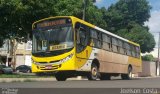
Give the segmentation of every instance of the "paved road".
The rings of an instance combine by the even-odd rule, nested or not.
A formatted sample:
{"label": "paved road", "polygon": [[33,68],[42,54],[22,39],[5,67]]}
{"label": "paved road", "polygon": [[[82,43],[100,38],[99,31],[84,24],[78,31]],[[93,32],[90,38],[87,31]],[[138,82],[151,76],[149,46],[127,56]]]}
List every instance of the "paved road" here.
{"label": "paved road", "polygon": [[136,78],[132,80],[124,80],[118,79],[102,81],[96,81],[80,80],[76,80],[70,79],[66,81],[65,81],[60,82],[54,80],[56,79],[53,79],[53,81],[31,82],[18,82],[4,83],[0,83],[0,88],[160,88],[160,77],[156,77],[158,78]]}
{"label": "paved road", "polygon": [[[56,78],[53,78],[53,81],[45,81],[39,82],[41,81],[35,82],[16,82],[0,83],[0,94],[160,94],[160,77],[156,77],[158,78],[136,78],[132,80],[128,80],[114,79],[106,81],[89,81],[85,79],[83,80],[78,80],[70,79],[66,81],[59,82],[54,79]],[[151,89],[148,89],[149,88]]]}

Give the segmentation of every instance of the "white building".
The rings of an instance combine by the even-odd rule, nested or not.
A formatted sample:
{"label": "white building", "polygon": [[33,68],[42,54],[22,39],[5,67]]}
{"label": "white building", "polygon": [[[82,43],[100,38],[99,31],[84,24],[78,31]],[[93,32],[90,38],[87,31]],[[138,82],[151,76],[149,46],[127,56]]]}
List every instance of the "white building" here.
{"label": "white building", "polygon": [[[27,65],[31,66],[31,55],[32,45],[32,41],[28,41],[27,43],[16,43],[18,42],[14,43],[17,44],[17,49],[15,51],[16,60],[15,65],[16,67],[20,65]],[[11,66],[11,62],[13,57],[12,57],[11,53],[11,49],[12,49],[10,44],[11,44],[9,40],[7,40],[3,43],[5,44],[1,47],[3,48],[0,48],[0,55],[3,62],[4,63],[8,66]]]}
{"label": "white building", "polygon": [[32,41],[28,41],[27,43],[22,43],[21,45],[19,42],[17,47],[16,54],[16,67],[20,65],[27,65],[31,66],[31,55],[32,45]]}

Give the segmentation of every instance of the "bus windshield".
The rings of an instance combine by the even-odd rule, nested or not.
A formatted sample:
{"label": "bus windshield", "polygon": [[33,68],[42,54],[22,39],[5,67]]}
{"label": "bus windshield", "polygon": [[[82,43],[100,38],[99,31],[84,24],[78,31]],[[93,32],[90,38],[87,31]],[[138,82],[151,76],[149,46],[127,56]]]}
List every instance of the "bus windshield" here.
{"label": "bus windshield", "polygon": [[68,49],[73,47],[73,33],[71,25],[66,26],[62,25],[64,26],[55,26],[55,28],[43,29],[39,29],[32,31],[34,32],[33,35],[33,52],[40,52],[51,51],[55,51],[59,50]]}

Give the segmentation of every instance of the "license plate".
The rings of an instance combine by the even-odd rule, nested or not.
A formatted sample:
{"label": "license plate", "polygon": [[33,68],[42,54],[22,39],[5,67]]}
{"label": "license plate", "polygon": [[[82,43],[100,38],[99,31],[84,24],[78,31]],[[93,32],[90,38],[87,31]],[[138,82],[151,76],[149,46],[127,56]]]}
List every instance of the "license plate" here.
{"label": "license plate", "polygon": [[47,65],[46,67],[45,65],[45,69],[52,69],[52,66],[51,65]]}

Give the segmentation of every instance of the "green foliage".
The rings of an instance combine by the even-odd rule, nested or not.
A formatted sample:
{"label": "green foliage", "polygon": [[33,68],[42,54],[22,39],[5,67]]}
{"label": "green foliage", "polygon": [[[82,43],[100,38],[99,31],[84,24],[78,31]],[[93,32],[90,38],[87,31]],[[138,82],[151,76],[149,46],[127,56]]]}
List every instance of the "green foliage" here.
{"label": "green foliage", "polygon": [[103,21],[103,13],[95,6],[91,6],[93,7],[88,7],[87,10],[86,17],[86,21],[87,21],[102,28],[106,28],[107,27],[107,23],[106,23],[104,19]]}
{"label": "green foliage", "polygon": [[152,54],[147,54],[149,55],[142,56],[142,60],[147,61],[154,61],[154,58]]}
{"label": "green foliage", "polygon": [[[154,46],[155,46],[155,41],[152,35],[148,32],[148,28],[143,26],[145,21],[149,19],[150,15],[150,11],[151,7],[150,6],[146,0],[120,0],[115,4],[110,6],[107,11],[104,7],[100,9],[99,9],[93,4],[93,0],[86,0],[86,21],[87,21],[95,25],[112,32],[130,40],[139,43],[141,46],[142,52],[148,52],[152,51]],[[80,18],[82,18],[83,11],[83,0],[0,0],[0,31],[0,44],[3,44],[3,40],[7,38],[16,37],[20,38],[24,36],[26,40],[27,34],[33,35],[32,34],[32,23],[40,19],[52,16],[72,16],[70,15]]]}
{"label": "green foliage", "polygon": [[142,52],[143,53],[152,51],[155,45],[155,41],[153,36],[149,31],[148,27],[145,27],[144,24],[145,21],[149,21],[148,20],[150,16],[150,11],[151,7],[148,2],[149,1],[143,0],[120,0],[115,4],[110,6],[106,14],[105,13],[107,19],[105,19],[107,23],[108,26],[107,29],[108,30],[123,37],[140,44]]}
{"label": "green foliage", "polygon": [[118,30],[117,34],[123,37],[133,41],[140,44],[141,46],[141,51],[142,53],[149,52],[152,50],[153,50],[154,46],[155,46],[155,42],[154,38],[152,34],[147,31],[149,30],[145,27],[143,27],[138,24],[134,24],[129,32],[128,29],[122,29]]}
{"label": "green foliage", "polygon": [[54,7],[56,11],[57,15],[64,16],[75,16],[79,18],[83,17],[82,16],[82,8],[83,10],[82,5],[82,0],[56,0],[56,4],[54,4]]}
{"label": "green foliage", "polygon": [[108,26],[109,24],[108,28],[110,31],[115,32],[120,29],[126,28],[130,28],[129,26],[131,22],[134,22],[141,25],[141,26],[145,24],[143,23],[148,20],[150,16],[150,10],[151,8],[146,0],[118,0],[120,1],[115,4],[116,5],[111,5],[108,9],[108,13],[107,11],[106,17],[108,18],[107,20]]}
{"label": "green foliage", "polygon": [[[26,40],[27,34],[33,35],[32,34],[32,23],[36,21],[37,20],[51,16],[75,16],[79,18],[82,18],[83,3],[82,0],[0,0],[0,23],[0,44],[3,44],[3,40],[7,38],[11,38],[11,37],[15,38],[19,37],[17,38],[25,37]],[[98,25],[101,27],[105,27],[107,26],[105,21],[103,19],[103,15],[99,9],[93,5],[93,1],[92,0],[88,0],[87,2],[86,15],[86,21],[88,21],[96,25]]]}
{"label": "green foliage", "polygon": [[54,10],[52,10],[52,9],[54,2],[53,0],[0,0],[0,21],[0,38],[2,42],[4,39],[12,37],[16,38],[27,37],[28,32],[31,36],[31,27],[33,22],[39,19],[50,16],[51,15],[55,14]]}

